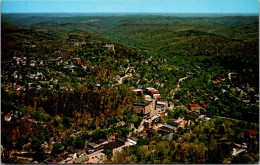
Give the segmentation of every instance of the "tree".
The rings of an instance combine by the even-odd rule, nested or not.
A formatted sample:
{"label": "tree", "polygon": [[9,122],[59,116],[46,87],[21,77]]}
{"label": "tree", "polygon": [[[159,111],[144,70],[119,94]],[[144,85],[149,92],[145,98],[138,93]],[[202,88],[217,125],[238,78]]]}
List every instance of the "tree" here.
{"label": "tree", "polygon": [[84,148],[85,144],[84,140],[80,137],[77,137],[75,140],[75,142],[74,147],[77,148]]}
{"label": "tree", "polygon": [[73,147],[74,145],[74,138],[70,136],[66,136],[65,138],[64,147],[65,151],[66,150],[70,147]]}
{"label": "tree", "polygon": [[32,143],[31,147],[33,152],[34,152],[33,157],[33,159],[39,162],[43,162],[45,158],[45,153],[44,153],[42,148],[41,145],[40,140],[38,138],[34,137],[32,141]]}
{"label": "tree", "polygon": [[64,117],[63,120],[63,124],[66,129],[69,129],[70,128],[72,124],[72,120],[70,118],[66,117]]}
{"label": "tree", "polygon": [[63,152],[63,148],[61,143],[57,142],[56,141],[53,145],[53,147],[51,151],[51,156],[55,158],[56,157],[62,153]]}

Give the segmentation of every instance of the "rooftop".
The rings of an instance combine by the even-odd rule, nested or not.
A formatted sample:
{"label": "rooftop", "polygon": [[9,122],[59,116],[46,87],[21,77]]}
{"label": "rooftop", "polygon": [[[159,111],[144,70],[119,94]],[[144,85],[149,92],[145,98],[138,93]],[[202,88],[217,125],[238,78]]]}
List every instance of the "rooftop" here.
{"label": "rooftop", "polygon": [[125,143],[118,141],[113,141],[115,142],[111,142],[105,145],[107,146],[104,147],[111,149],[119,148],[120,147],[124,145]]}

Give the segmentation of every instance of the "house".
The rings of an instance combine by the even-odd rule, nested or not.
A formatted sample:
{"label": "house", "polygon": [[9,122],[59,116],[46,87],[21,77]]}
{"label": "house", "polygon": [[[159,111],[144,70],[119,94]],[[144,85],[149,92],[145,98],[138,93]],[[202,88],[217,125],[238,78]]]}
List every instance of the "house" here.
{"label": "house", "polygon": [[160,92],[158,90],[154,89],[155,90],[149,90],[148,95],[149,93],[152,97],[154,94],[159,94]]}
{"label": "house", "polygon": [[8,123],[11,119],[11,117],[8,113],[6,116],[5,114],[5,121],[8,121]]}
{"label": "house", "polygon": [[130,129],[134,129],[134,123],[131,123],[130,125]]}
{"label": "house", "polygon": [[156,99],[160,99],[161,98],[160,94],[153,94],[153,98]]}
{"label": "house", "polygon": [[107,144],[106,144],[104,148],[105,152],[109,152],[107,151],[112,150],[113,155],[117,152],[121,152],[124,147],[128,147],[130,145],[129,143],[131,142],[124,140],[126,139],[120,138],[119,138],[114,141]]}
{"label": "house", "polygon": [[18,77],[18,76],[15,72],[14,74],[14,78],[17,79]]}
{"label": "house", "polygon": [[110,50],[115,50],[115,48],[114,44],[106,44],[106,45],[102,47],[107,48],[105,49],[109,51]]}
{"label": "house", "polygon": [[153,98],[149,95],[145,95],[144,98],[146,101],[149,101]]}
{"label": "house", "polygon": [[196,104],[189,104],[189,107],[190,111],[194,111],[194,110],[199,113],[201,108],[202,108],[200,105]]}
{"label": "house", "polygon": [[252,136],[256,136],[256,133],[252,130],[247,130],[245,133],[245,137],[250,137],[251,139]]}
{"label": "house", "polygon": [[109,51],[110,50],[114,50],[114,44],[106,44],[106,45],[102,47],[107,48],[105,49]]}
{"label": "house", "polygon": [[201,108],[201,106],[197,104],[189,104],[190,111],[191,110],[200,110]]}
{"label": "house", "polygon": [[137,138],[132,137],[126,140],[130,141],[129,142],[129,145],[132,146],[136,145],[138,140]]}
{"label": "house", "polygon": [[21,86],[17,84],[16,86],[15,84],[15,90],[20,90],[21,88]]}
{"label": "house", "polygon": [[34,44],[30,44],[29,47],[31,48],[35,48],[37,46]]}
{"label": "house", "polygon": [[190,120],[193,121],[197,121],[197,120],[199,117],[199,113],[195,111],[190,111],[192,112],[189,112],[185,115],[184,120],[188,120],[186,121]]}
{"label": "house", "polygon": [[206,117],[205,116],[204,121],[207,122],[212,119],[208,117]]}
{"label": "house", "polygon": [[140,82],[140,78],[136,80],[136,84],[138,84]]}
{"label": "house", "polygon": [[136,95],[141,96],[143,95],[143,90],[141,89],[134,89],[133,91]]}
{"label": "house", "polygon": [[169,101],[168,104],[168,108],[171,110],[173,110],[174,106],[173,102]]}
{"label": "house", "polygon": [[46,141],[42,144],[41,145],[42,148],[47,148],[48,147],[48,143]]}
{"label": "house", "polygon": [[108,142],[116,141],[115,140],[115,136],[113,135],[112,134],[108,140]]}
{"label": "house", "polygon": [[143,134],[143,138],[147,137],[148,135],[148,133],[144,132]]}
{"label": "house", "polygon": [[178,123],[177,128],[182,128],[183,129],[185,125],[184,123],[185,123],[183,119],[184,118],[180,118],[180,116],[178,119],[173,122]]}
{"label": "house", "polygon": [[30,67],[34,67],[35,65],[35,63],[30,63],[29,65]]}

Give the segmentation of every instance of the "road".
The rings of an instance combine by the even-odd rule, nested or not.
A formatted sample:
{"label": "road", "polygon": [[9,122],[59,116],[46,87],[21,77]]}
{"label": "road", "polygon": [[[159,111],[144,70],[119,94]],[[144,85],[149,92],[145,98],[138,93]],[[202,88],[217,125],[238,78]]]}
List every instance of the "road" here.
{"label": "road", "polygon": [[132,76],[131,72],[130,74],[126,74],[125,76],[120,78],[120,80],[119,80],[117,85],[121,85],[124,79],[129,77],[133,77]]}
{"label": "road", "polygon": [[171,94],[172,92],[173,97],[174,95],[180,88],[180,83],[187,78],[189,77],[182,77],[184,78],[180,78],[175,89],[172,89]]}

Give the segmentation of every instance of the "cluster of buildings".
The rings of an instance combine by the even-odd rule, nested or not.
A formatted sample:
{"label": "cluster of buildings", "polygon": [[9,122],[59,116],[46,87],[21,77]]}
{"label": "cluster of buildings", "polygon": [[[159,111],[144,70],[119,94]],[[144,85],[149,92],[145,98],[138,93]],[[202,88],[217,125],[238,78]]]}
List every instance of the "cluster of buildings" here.
{"label": "cluster of buildings", "polygon": [[100,139],[96,141],[88,143],[84,150],[78,150],[74,153],[71,154],[67,153],[67,152],[54,159],[48,159],[44,161],[44,163],[51,164],[57,164],[64,163],[75,164],[96,163],[102,163],[107,159],[107,155],[110,153],[112,157],[116,152],[121,152],[124,147],[128,147],[132,145],[136,145],[137,143],[137,139],[135,138],[123,139],[125,138],[115,138],[115,136],[111,136],[108,140],[102,139]]}
{"label": "cluster of buildings", "polygon": [[143,96],[145,100],[141,102],[137,102],[133,104],[133,112],[144,117],[144,122],[143,124],[145,129],[144,136],[147,136],[148,132],[157,132],[163,135],[168,134],[166,138],[170,140],[172,136],[172,134],[180,129],[184,129],[185,125],[189,125],[193,122],[196,122],[199,118],[203,118],[206,122],[207,121],[211,119],[202,115],[200,115],[201,110],[205,110],[206,104],[189,104],[189,108],[186,112],[185,116],[182,118],[179,117],[178,119],[174,121],[168,120],[164,125],[162,124],[161,123],[159,127],[158,124],[162,119],[161,116],[167,116],[167,114],[166,109],[171,110],[175,109],[174,108],[174,104],[173,103],[162,98],[159,91],[153,88],[147,87],[149,88],[141,89],[134,89],[133,91],[136,95]]}

